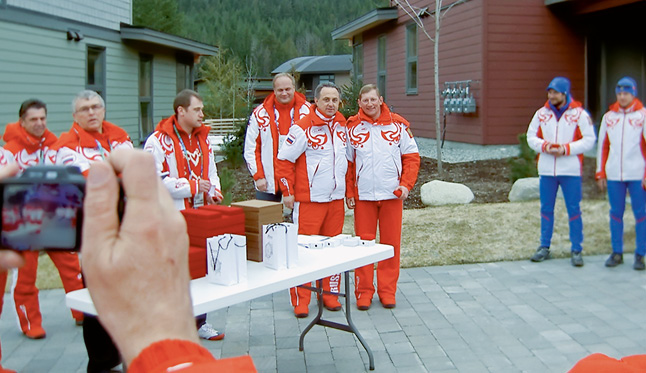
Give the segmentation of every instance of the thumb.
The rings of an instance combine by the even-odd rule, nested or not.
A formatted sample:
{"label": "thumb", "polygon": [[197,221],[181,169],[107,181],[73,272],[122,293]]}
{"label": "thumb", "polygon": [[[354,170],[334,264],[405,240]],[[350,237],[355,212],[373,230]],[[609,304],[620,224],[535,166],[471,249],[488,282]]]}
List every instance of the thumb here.
{"label": "thumb", "polygon": [[103,251],[105,245],[111,246],[111,244],[116,238],[118,234],[119,222],[117,213],[118,191],[118,185],[116,177],[113,170],[108,163],[100,162],[96,162],[91,164],[86,185],[86,193],[83,210],[85,219],[84,217],[82,236],[83,239],[81,251],[84,265],[89,264],[95,259],[99,252]]}

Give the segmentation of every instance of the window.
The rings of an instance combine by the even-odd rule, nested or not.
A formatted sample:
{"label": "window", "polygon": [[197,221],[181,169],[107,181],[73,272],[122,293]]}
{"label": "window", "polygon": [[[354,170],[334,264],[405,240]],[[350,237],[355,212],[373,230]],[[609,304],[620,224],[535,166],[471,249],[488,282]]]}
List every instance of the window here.
{"label": "window", "polygon": [[145,138],[154,130],[153,125],[152,80],[152,63],[153,59],[151,55],[141,54],[139,60],[139,103],[140,125],[140,142],[144,142]]}
{"label": "window", "polygon": [[406,94],[417,94],[418,90],[417,73],[418,51],[417,25],[413,23],[406,27]]}
{"label": "window", "polygon": [[193,80],[192,69],[190,64],[178,61],[176,65],[176,87],[177,93],[184,89],[194,89],[193,84]]}
{"label": "window", "polygon": [[86,89],[95,91],[105,99],[106,73],[105,47],[89,46],[87,48],[87,60],[86,83]]}
{"label": "window", "polygon": [[363,43],[362,34],[353,38],[353,74],[355,78],[359,81],[363,81]]}
{"label": "window", "polygon": [[319,78],[319,84],[328,82],[333,83],[335,83],[335,75],[331,74],[333,75],[320,75]]}
{"label": "window", "polygon": [[377,53],[377,86],[381,95],[385,100],[386,94],[386,36],[384,35],[378,38]]}

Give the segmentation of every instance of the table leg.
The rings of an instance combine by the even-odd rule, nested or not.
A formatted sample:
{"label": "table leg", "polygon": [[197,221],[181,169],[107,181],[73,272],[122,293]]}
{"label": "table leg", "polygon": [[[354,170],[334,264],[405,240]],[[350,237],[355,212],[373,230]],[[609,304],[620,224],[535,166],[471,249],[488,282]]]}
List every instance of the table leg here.
{"label": "table leg", "polygon": [[302,332],[299,341],[299,351],[304,351],[304,337],[314,325],[321,325],[327,327],[352,333],[357,337],[369,356],[369,369],[374,371],[374,359],[372,351],[354,324],[351,317],[351,297],[349,275],[349,271],[344,271],[345,289],[345,294],[340,293],[337,295],[345,297],[345,314],[347,322],[347,325],[321,319],[323,308],[323,301],[322,297],[323,293],[322,284],[322,280],[317,280],[317,287],[314,289],[310,288],[310,290],[315,291],[317,295],[318,311],[317,315],[315,317]]}

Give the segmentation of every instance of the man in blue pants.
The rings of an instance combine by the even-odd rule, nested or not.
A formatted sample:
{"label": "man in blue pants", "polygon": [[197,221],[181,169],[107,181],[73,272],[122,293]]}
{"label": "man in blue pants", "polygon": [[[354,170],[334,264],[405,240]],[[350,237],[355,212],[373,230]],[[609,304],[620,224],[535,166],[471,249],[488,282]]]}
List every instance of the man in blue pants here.
{"label": "man in blue pants", "polygon": [[584,266],[582,257],[583,227],[580,206],[582,195],[582,170],[583,154],[595,145],[595,133],[589,114],[583,109],[581,103],[573,100],[570,91],[570,81],[563,77],[555,77],[547,87],[547,101],[544,106],[537,110],[529,125],[527,133],[527,140],[530,147],[539,154],[537,165],[540,182],[541,220],[541,233],[540,246],[530,260],[539,262],[550,258],[550,246],[554,223],[554,208],[558,187],[561,186],[569,218],[571,249],[571,264],[577,267]]}
{"label": "man in blue pants", "polygon": [[610,208],[610,226],[612,253],[605,263],[606,267],[615,267],[623,262],[623,217],[625,209],[627,190],[630,195],[632,208],[635,220],[636,244],[634,270],[645,270],[644,257],[646,253],[646,192],[644,188],[646,184],[645,177],[646,161],[644,151],[646,144],[644,133],[646,126],[646,110],[637,97],[637,86],[635,80],[629,77],[624,77],[618,81],[616,88],[617,102],[610,106],[610,110],[604,115],[600,126],[596,177],[598,185],[602,191],[607,185]]}

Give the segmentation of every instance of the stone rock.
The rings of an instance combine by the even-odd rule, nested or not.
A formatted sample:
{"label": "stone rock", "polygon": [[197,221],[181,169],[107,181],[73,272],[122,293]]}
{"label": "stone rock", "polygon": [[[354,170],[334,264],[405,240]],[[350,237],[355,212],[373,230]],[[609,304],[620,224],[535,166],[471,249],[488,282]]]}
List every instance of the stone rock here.
{"label": "stone rock", "polygon": [[532,177],[530,178],[526,178],[518,179],[513,185],[509,193],[508,197],[509,201],[514,202],[534,200],[538,200],[540,198],[539,185],[539,177]]}
{"label": "stone rock", "polygon": [[433,180],[421,186],[421,197],[422,201],[425,205],[434,206],[453,204],[467,204],[474,200],[474,194],[468,187],[462,184],[446,182],[437,180]]}

